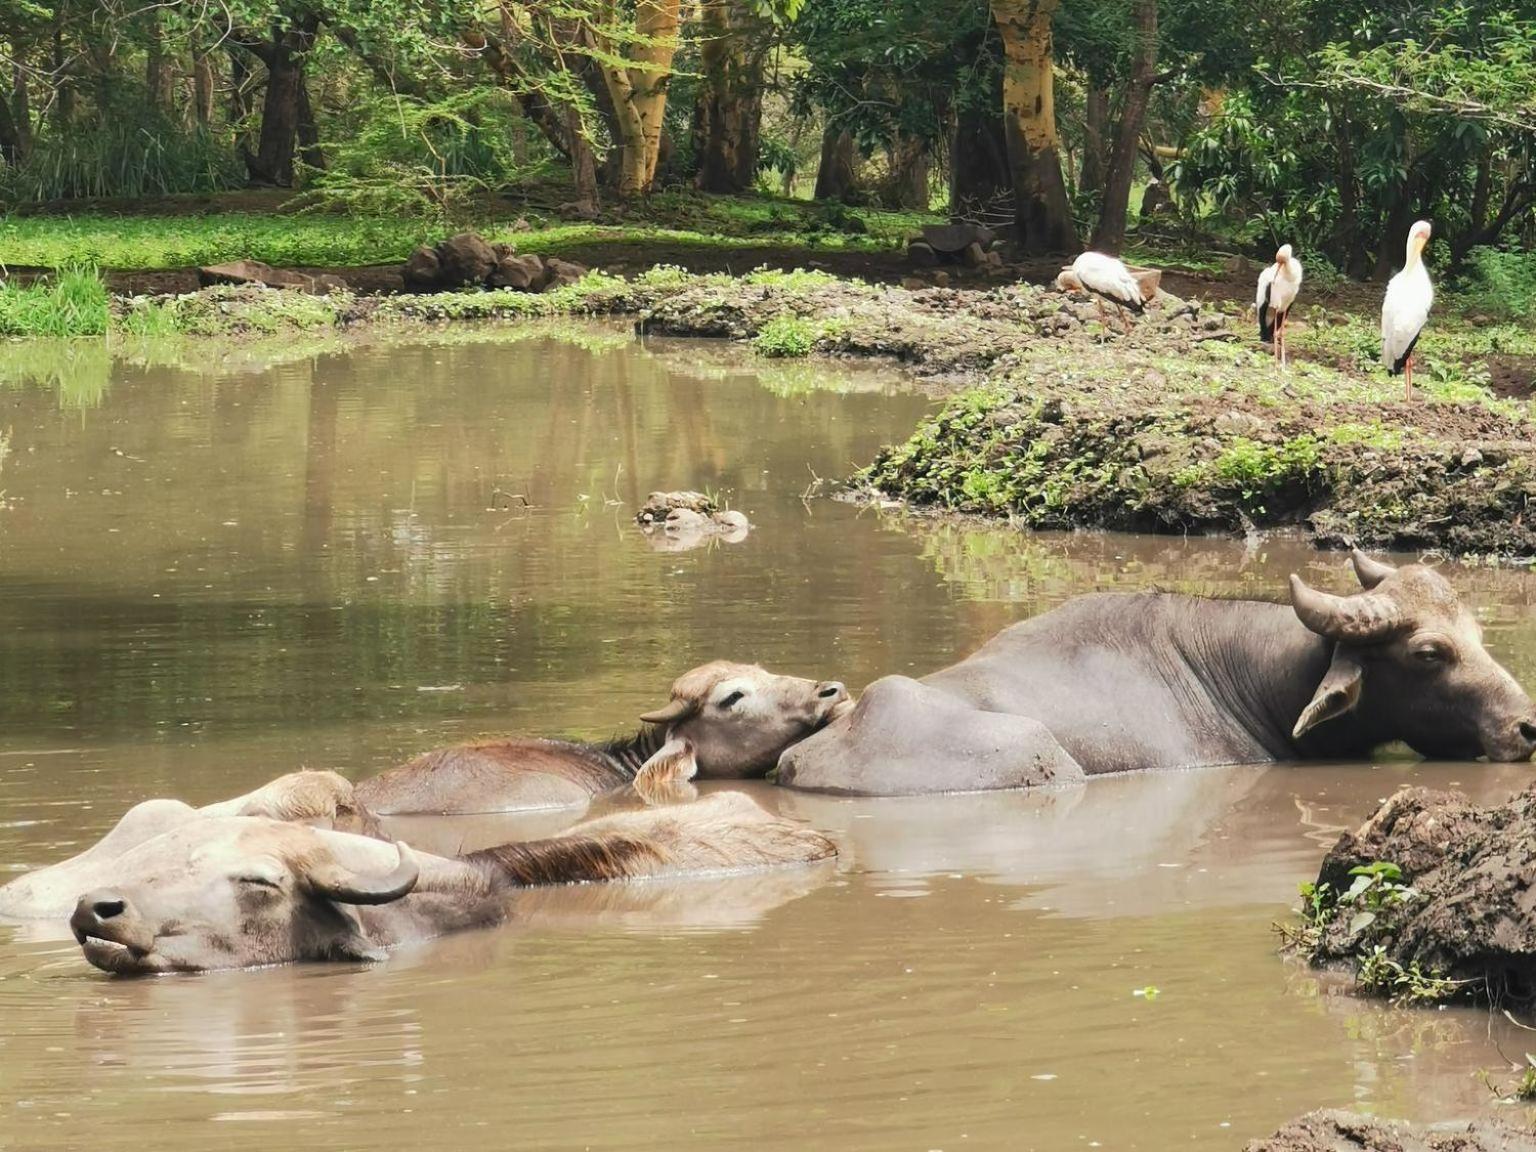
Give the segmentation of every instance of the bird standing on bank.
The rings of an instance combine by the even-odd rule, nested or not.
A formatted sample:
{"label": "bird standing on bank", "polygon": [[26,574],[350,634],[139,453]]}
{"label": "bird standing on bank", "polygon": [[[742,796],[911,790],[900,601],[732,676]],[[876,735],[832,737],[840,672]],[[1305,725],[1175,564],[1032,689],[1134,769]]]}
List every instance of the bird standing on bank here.
{"label": "bird standing on bank", "polygon": [[1278,248],[1274,263],[1266,268],[1259,276],[1256,301],[1261,341],[1272,344],[1283,369],[1287,363],[1285,330],[1288,313],[1298,295],[1303,276],[1303,269],[1300,261],[1295,258],[1290,243]]}
{"label": "bird standing on bank", "polygon": [[1422,259],[1423,250],[1430,238],[1432,230],[1430,222],[1421,220],[1413,224],[1408,235],[1405,267],[1389,280],[1382,310],[1382,360],[1391,375],[1406,374],[1406,399],[1413,399],[1412,367],[1415,347],[1425,325],[1434,299],[1433,286]]}
{"label": "bird standing on bank", "polygon": [[1069,276],[1078,286],[1103,300],[1108,300],[1118,308],[1127,333],[1131,330],[1124,309],[1139,315],[1144,314],[1145,306],[1139,283],[1122,261],[1098,252],[1084,252],[1071,265]]}

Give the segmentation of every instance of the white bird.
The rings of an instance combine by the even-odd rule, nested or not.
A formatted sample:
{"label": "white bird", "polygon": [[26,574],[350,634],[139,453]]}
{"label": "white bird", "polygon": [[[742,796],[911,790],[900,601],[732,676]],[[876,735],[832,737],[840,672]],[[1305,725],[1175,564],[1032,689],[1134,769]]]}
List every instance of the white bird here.
{"label": "white bird", "polygon": [[1408,235],[1405,267],[1389,280],[1382,309],[1382,360],[1391,375],[1406,373],[1406,396],[1410,401],[1413,397],[1412,372],[1414,348],[1427,321],[1434,297],[1433,285],[1422,260],[1422,252],[1431,235],[1431,223],[1421,220],[1413,224]]}
{"label": "white bird", "polygon": [[1291,244],[1285,244],[1278,249],[1274,262],[1261,273],[1258,282],[1256,301],[1261,341],[1273,343],[1276,355],[1283,367],[1287,364],[1285,329],[1288,313],[1298,295],[1303,277],[1302,263],[1294,258]]}
{"label": "white bird", "polygon": [[[1068,274],[1058,280],[1059,284],[1068,280],[1098,297],[1114,304],[1120,309],[1127,309],[1139,315],[1143,313],[1145,305],[1139,283],[1126,266],[1116,258],[1096,252],[1085,252],[1074,261]],[[1128,333],[1130,322],[1126,320],[1125,325]],[[1123,310],[1120,315],[1125,319]]]}

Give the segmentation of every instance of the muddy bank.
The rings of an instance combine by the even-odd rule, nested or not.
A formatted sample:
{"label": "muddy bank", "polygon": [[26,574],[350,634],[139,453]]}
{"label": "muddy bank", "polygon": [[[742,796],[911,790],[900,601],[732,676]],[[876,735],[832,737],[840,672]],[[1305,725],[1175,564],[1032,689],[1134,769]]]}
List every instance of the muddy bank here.
{"label": "muddy bank", "polygon": [[1302,925],[1286,932],[1315,965],[1353,966],[1360,991],[1417,1003],[1470,999],[1524,1007],[1536,1001],[1536,792],[1535,785],[1501,805],[1478,807],[1459,794],[1414,787],[1399,790],[1355,831],[1344,834],[1325,858],[1315,883],[1304,893]]}
{"label": "muddy bank", "polygon": [[1172,533],[1244,533],[1267,528],[1301,528],[1319,543],[1516,557],[1536,557],[1536,531],[1525,520],[1526,505],[1536,494],[1536,426],[1524,406],[1498,400],[1485,388],[1457,380],[1432,380],[1408,403],[1397,381],[1311,361],[1280,371],[1237,315],[1164,293],[1124,334],[1092,299],[1023,283],[982,288],[904,287],[843,279],[821,272],[762,269],[739,276],[703,275],[661,265],[627,279],[602,272],[538,295],[510,290],[416,295],[338,293],[321,298],[246,288],[120,299],[119,316],[131,326],[211,335],[356,328],[364,324],[496,320],[558,315],[631,316],[643,332],[748,341],[763,357],[881,357],[898,361],[951,402],[907,441],[884,451],[856,482],[865,491],[941,511],[1010,518],[1031,529],[1104,528]]}
{"label": "muddy bank", "polygon": [[1494,1120],[1429,1127],[1381,1120],[1348,1111],[1328,1110],[1309,1113],[1279,1130],[1272,1137],[1248,1142],[1244,1152],[1536,1152],[1536,1133]]}

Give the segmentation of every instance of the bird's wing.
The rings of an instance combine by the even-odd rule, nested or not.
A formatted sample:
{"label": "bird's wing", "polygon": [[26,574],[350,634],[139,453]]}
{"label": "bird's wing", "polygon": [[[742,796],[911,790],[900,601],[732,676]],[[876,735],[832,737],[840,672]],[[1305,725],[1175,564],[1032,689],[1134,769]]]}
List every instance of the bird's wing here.
{"label": "bird's wing", "polygon": [[1144,303],[1140,284],[1124,265],[1119,265],[1114,269],[1115,289],[1114,294],[1128,304],[1139,307]]}
{"label": "bird's wing", "polygon": [[1382,355],[1384,364],[1391,369],[1405,355],[1427,322],[1431,299],[1417,292],[1402,272],[1389,282],[1382,310]]}
{"label": "bird's wing", "polygon": [[1264,269],[1259,276],[1255,301],[1256,307],[1261,310],[1268,304],[1273,284],[1277,275],[1278,265],[1272,264]]}

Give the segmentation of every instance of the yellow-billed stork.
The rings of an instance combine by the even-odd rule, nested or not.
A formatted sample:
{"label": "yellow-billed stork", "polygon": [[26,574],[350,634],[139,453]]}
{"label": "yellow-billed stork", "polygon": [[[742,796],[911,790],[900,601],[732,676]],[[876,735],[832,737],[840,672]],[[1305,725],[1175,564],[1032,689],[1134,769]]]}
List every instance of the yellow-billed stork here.
{"label": "yellow-billed stork", "polygon": [[1408,235],[1405,267],[1389,280],[1382,308],[1382,360],[1391,375],[1406,374],[1406,398],[1413,399],[1412,370],[1414,349],[1427,320],[1434,298],[1433,286],[1422,259],[1423,250],[1430,238],[1432,230],[1430,222],[1421,220],[1413,224]]}
{"label": "yellow-billed stork", "polygon": [[1070,274],[1080,287],[1103,300],[1108,300],[1116,306],[1128,333],[1131,328],[1124,309],[1140,315],[1144,313],[1145,305],[1139,284],[1135,277],[1121,261],[1111,256],[1091,251],[1081,254],[1071,265]]}
{"label": "yellow-billed stork", "polygon": [[1285,244],[1278,249],[1274,263],[1263,270],[1258,281],[1256,304],[1261,341],[1271,343],[1283,369],[1287,362],[1285,339],[1285,329],[1288,313],[1298,295],[1303,276],[1302,263],[1294,257],[1291,244]]}

